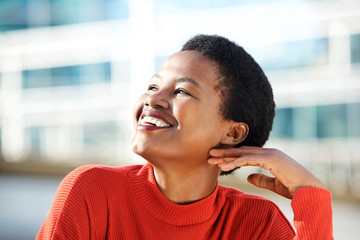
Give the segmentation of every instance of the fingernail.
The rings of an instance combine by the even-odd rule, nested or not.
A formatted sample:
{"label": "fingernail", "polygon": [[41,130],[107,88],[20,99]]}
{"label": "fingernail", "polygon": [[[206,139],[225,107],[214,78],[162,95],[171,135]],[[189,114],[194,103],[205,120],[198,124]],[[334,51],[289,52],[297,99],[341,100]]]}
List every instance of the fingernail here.
{"label": "fingernail", "polygon": [[224,171],[227,171],[231,169],[231,165],[230,167],[228,164],[225,165],[220,168]]}

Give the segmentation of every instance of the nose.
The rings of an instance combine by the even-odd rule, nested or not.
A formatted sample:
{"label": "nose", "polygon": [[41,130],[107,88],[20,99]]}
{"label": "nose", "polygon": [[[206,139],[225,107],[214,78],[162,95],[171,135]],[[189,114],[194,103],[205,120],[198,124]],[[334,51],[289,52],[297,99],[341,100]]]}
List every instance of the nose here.
{"label": "nose", "polygon": [[163,95],[164,94],[160,92],[156,92],[156,93],[149,94],[145,100],[145,105],[148,106],[155,108],[169,108],[170,105],[168,101]]}

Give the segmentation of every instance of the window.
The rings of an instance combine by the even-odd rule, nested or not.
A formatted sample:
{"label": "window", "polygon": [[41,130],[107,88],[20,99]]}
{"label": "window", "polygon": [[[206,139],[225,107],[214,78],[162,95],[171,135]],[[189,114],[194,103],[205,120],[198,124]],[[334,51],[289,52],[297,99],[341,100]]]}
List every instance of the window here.
{"label": "window", "polygon": [[23,71],[23,78],[22,76],[23,81],[22,82],[23,88],[29,88],[46,87],[51,86],[51,69],[39,69],[35,70],[29,70]]}
{"label": "window", "polygon": [[84,65],[62,67],[46,69],[29,70],[23,71],[23,88],[53,87],[60,86],[77,85],[110,82],[111,80],[111,67],[109,62],[105,63],[101,63]]}
{"label": "window", "polygon": [[318,134],[318,138],[341,137],[347,137],[347,113],[345,104],[340,104],[338,105],[334,105],[318,106],[317,113],[317,117],[318,119],[317,124]]}
{"label": "window", "polygon": [[54,25],[59,25],[74,24],[83,22],[100,21],[114,19],[121,19],[129,17],[128,0],[100,0],[92,1],[90,5],[88,1],[80,0],[2,0],[0,3],[0,32],[5,31],[23,29],[34,27]]}
{"label": "window", "polygon": [[69,66],[65,67],[53,68],[51,70],[51,77],[52,81],[51,82],[51,86],[58,86],[75,85],[79,85],[80,81],[80,66]]}
{"label": "window", "polygon": [[2,130],[0,126],[0,152],[1,154],[2,146]]}
{"label": "window", "polygon": [[50,0],[51,5],[50,9],[51,21],[51,25],[61,25],[65,24],[78,23],[79,21],[79,16],[80,10],[79,1],[65,0]]}
{"label": "window", "polygon": [[351,103],[347,104],[342,104],[318,106],[314,106],[291,108],[287,108],[277,109],[272,132],[270,137],[281,138],[293,138],[297,139],[318,138],[337,138],[356,137],[360,137],[360,127],[359,123],[360,115],[360,103]]}
{"label": "window", "polygon": [[316,138],[317,136],[317,110],[316,106],[311,106],[307,107],[298,107],[293,109],[293,126],[294,138],[303,139]]}
{"label": "window", "polygon": [[329,53],[328,38],[323,38],[321,39],[314,39],[295,42],[291,42],[279,44],[276,44],[254,48],[249,51],[254,57],[265,71],[270,70],[287,69],[308,67],[326,65],[328,62],[328,51]]}
{"label": "window", "polygon": [[360,117],[360,103],[351,103],[347,105],[347,122],[348,126],[347,127],[348,137],[360,137],[360,121],[359,123]]}
{"label": "window", "polygon": [[291,108],[283,108],[281,109],[276,109],[276,113],[273,126],[273,131],[272,129],[271,136],[273,137],[288,138],[292,138],[293,136],[293,109]]}
{"label": "window", "polygon": [[360,63],[360,34],[356,34],[351,36],[351,62],[354,63]]}
{"label": "window", "polygon": [[41,154],[43,146],[42,146],[44,135],[44,127],[34,126],[27,128],[27,134],[29,142],[30,149],[32,154],[39,155]]}
{"label": "window", "polygon": [[[125,18],[129,18],[128,0],[105,0],[104,3],[104,20],[121,19]],[[137,6],[140,7],[142,6]]]}
{"label": "window", "polygon": [[25,0],[3,0],[1,1],[0,2],[0,31],[4,31],[20,29],[28,27],[27,26],[26,20],[27,16],[27,1]]}
{"label": "window", "polygon": [[78,0],[77,1],[71,0],[51,0],[51,25],[57,25],[70,24],[82,22],[97,21],[117,19],[127,18],[129,17],[128,4],[128,0],[99,0],[91,2],[90,5],[88,1],[84,1]]}
{"label": "window", "polygon": [[84,145],[86,149],[98,149],[104,147],[104,149],[106,149],[110,146],[112,146],[116,143],[117,139],[117,127],[116,122],[96,122],[94,123],[85,123],[83,130]]}
{"label": "window", "polygon": [[111,64],[109,63],[102,63],[100,64],[94,64],[82,65],[79,69],[79,84],[89,84],[103,82],[110,82],[111,80]]}

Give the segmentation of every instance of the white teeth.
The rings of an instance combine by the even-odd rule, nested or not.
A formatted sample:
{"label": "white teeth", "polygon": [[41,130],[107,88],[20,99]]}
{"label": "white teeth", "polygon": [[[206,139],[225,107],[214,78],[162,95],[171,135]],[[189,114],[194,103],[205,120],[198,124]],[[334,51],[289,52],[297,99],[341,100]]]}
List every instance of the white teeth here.
{"label": "white teeth", "polygon": [[170,124],[169,124],[162,120],[158,118],[149,116],[146,116],[140,120],[140,124],[143,125],[154,125],[158,127],[170,127]]}

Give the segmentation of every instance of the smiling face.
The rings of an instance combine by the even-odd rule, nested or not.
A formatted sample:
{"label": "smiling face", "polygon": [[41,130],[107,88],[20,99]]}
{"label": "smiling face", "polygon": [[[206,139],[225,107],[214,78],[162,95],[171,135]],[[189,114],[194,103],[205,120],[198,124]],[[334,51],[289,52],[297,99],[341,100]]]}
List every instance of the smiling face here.
{"label": "smiling face", "polygon": [[215,89],[218,80],[218,76],[216,64],[211,60],[194,51],[182,51],[168,58],[162,66],[158,73],[153,76],[149,84],[148,91],[142,95],[136,105],[134,113],[135,125],[135,134],[132,141],[132,150],[152,163],[165,164],[172,164],[176,163],[185,164],[189,166],[196,166],[196,164],[207,164],[208,153],[210,149],[221,145],[221,140],[226,137],[234,122],[224,119],[219,112],[219,108],[221,101],[219,94]]}

